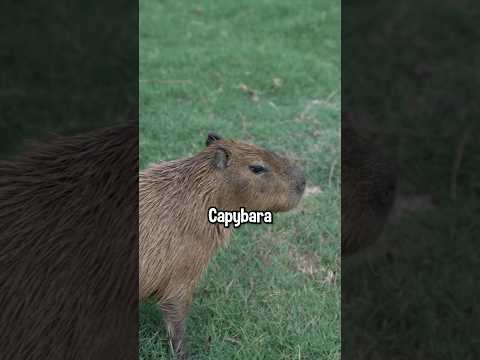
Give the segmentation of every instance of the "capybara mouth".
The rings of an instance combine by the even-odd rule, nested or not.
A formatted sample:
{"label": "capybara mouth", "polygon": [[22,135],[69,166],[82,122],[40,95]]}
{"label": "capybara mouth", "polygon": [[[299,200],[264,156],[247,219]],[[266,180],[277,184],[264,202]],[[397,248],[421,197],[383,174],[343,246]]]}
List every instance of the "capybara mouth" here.
{"label": "capybara mouth", "polygon": [[286,212],[291,210],[297,207],[300,202],[302,198],[304,193],[305,185],[302,185],[303,189],[301,189],[301,191],[296,189],[289,197],[288,202],[285,206],[280,206],[271,210],[271,211],[276,212]]}

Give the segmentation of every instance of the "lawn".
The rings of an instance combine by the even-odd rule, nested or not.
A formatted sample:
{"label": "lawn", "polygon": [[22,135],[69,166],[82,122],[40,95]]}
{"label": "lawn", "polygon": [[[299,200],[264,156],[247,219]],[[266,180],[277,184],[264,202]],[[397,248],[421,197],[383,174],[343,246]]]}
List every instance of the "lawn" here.
{"label": "lawn", "polygon": [[[300,205],[293,211],[275,216],[273,225],[245,225],[236,231],[228,247],[219,252],[210,264],[199,288],[187,322],[187,342],[189,350],[201,359],[340,359],[340,1],[315,0],[298,3],[284,0],[187,2],[142,0],[140,6],[140,161],[142,169],[154,162],[193,155],[204,147],[207,132],[213,130],[225,137],[248,141],[291,156],[304,168],[307,176],[307,192]],[[170,359],[161,312],[150,302],[140,308],[140,359]]]}

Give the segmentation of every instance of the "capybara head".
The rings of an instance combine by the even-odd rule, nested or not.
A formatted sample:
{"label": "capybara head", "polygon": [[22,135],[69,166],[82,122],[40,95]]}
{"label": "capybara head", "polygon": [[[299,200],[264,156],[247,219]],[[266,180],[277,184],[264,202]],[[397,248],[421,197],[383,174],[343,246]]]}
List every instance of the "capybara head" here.
{"label": "capybara head", "polygon": [[342,192],[341,196],[342,246],[342,254],[353,253],[375,242],[381,233],[383,229],[393,205],[396,185],[395,174],[395,168],[392,161],[388,160],[381,152],[379,148],[368,142],[352,128],[345,126],[342,130]]}
{"label": "capybara head", "polygon": [[204,151],[208,154],[218,185],[218,199],[221,199],[219,206],[225,209],[238,209],[243,207],[249,210],[268,211],[288,211],[297,205],[305,189],[305,177],[303,171],[288,159],[272,152],[250,144],[229,140],[224,140],[217,134],[209,133],[206,143],[207,147]]}

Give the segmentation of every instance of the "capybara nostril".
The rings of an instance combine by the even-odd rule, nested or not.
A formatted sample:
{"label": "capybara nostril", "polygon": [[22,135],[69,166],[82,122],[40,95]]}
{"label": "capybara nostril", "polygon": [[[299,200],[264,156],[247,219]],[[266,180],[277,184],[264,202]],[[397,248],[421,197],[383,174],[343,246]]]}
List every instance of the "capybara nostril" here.
{"label": "capybara nostril", "polygon": [[304,175],[302,174],[297,184],[297,190],[299,193],[303,193],[305,189],[306,185],[306,180]]}
{"label": "capybara nostril", "polygon": [[295,167],[292,172],[292,176],[294,177],[295,181],[295,189],[300,196],[304,192],[306,185],[306,179],[304,173],[300,168],[296,167]]}

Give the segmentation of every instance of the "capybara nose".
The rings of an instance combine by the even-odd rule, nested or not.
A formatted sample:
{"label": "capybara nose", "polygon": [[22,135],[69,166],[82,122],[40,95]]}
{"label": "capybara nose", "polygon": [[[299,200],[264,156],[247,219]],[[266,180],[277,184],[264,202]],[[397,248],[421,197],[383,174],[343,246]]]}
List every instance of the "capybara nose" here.
{"label": "capybara nose", "polygon": [[299,175],[296,184],[296,188],[297,192],[301,194],[304,192],[306,184],[306,180],[304,175],[303,172],[299,171]]}

